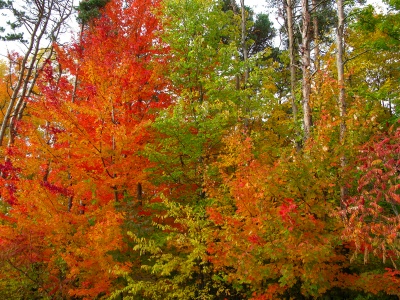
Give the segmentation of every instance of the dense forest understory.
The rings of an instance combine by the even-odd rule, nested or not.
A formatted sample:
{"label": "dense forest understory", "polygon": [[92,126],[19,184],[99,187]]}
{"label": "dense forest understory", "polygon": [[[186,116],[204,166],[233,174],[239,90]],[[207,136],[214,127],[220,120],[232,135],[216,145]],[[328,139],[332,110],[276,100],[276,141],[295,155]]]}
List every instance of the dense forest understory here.
{"label": "dense forest understory", "polygon": [[[17,8],[17,1],[0,1],[0,10],[8,13],[12,20],[0,30],[1,43],[13,40],[25,46],[23,51],[10,53],[0,64],[0,299],[254,299],[399,299],[400,295],[400,107],[400,0],[387,0],[385,11],[354,1],[296,0],[270,0],[265,4],[275,9],[281,28],[274,28],[271,15],[253,12],[243,0],[238,3],[228,0],[87,0],[74,7],[72,0],[23,0]],[[67,44],[59,41],[77,10],[80,31]]]}

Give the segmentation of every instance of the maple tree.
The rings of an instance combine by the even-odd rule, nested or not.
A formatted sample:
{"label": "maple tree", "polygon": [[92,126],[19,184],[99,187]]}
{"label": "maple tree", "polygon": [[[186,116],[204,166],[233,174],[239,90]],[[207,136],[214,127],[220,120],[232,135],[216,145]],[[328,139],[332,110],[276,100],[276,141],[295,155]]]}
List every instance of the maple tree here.
{"label": "maple tree", "polygon": [[[121,227],[124,213],[116,208],[118,204],[125,205],[128,196],[137,194],[138,185],[146,192],[144,168],[148,167],[147,160],[138,154],[150,135],[146,127],[160,107],[167,106],[170,101],[164,91],[167,83],[158,76],[164,50],[152,48],[157,38],[150,33],[158,28],[156,17],[150,9],[157,3],[133,2],[126,8],[122,2],[113,2],[104,9],[102,17],[94,21],[90,28],[84,32],[81,42],[65,49],[57,48],[57,61],[53,63],[48,60],[39,79],[38,88],[42,94],[39,99],[31,102],[29,123],[21,119],[19,132],[21,138],[15,140],[15,147],[9,148],[9,152],[14,151],[10,160],[2,168],[4,187],[14,182],[16,188],[1,196],[11,204],[6,221],[2,226],[2,245],[3,261],[7,268],[16,269],[9,276],[29,274],[27,269],[42,275],[38,278],[26,275],[35,285],[39,294],[51,297],[83,297],[88,299],[109,292],[112,280],[117,277],[116,271],[130,264],[115,261],[111,251],[124,250]],[[77,86],[69,81],[70,73],[78,78]],[[121,19],[122,10],[126,18]]]}
{"label": "maple tree", "polygon": [[[251,152],[253,147],[251,139],[247,138],[241,145],[232,147],[231,143],[236,143],[238,136],[231,136],[227,142],[230,151],[226,155],[231,158],[222,161],[221,170],[225,183],[220,190],[215,191],[216,203],[208,211],[211,218],[221,229],[215,233],[214,239],[210,243],[210,260],[225,274],[225,280],[233,281],[243,286],[251,286],[248,296],[275,298],[286,294],[313,296],[323,293],[334,285],[333,281],[342,274],[336,264],[340,261],[345,262],[344,258],[334,252],[334,228],[339,225],[333,220],[326,222],[325,210],[320,205],[327,206],[333,195],[333,189],[320,183],[304,193],[303,184],[308,186],[309,181],[318,180],[305,174],[312,174],[317,171],[308,169],[304,162],[290,166],[286,161],[268,161],[260,157],[256,159]],[[327,275],[317,278],[313,276],[322,273]],[[323,189],[331,192],[325,194],[323,199]],[[236,169],[235,174],[226,171]],[[298,168],[304,172],[293,172]],[[240,240],[241,244],[230,242]],[[304,271],[319,268],[309,272]]]}

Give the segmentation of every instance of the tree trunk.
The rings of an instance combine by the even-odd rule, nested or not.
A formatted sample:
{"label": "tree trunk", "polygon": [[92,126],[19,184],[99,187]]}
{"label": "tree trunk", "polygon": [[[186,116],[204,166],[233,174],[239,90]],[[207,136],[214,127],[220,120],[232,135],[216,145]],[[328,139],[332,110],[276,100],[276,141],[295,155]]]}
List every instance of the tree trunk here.
{"label": "tree trunk", "polygon": [[312,0],[312,4],[313,16],[312,20],[313,24],[313,31],[314,51],[314,64],[315,72],[318,72],[320,69],[320,60],[319,62],[320,57],[319,38],[319,27],[317,15],[317,9],[318,5],[317,0]]}
{"label": "tree trunk", "polygon": [[[338,102],[340,118],[340,128],[339,137],[341,145],[344,145],[345,141],[346,129],[346,100],[345,96],[344,73],[344,63],[343,59],[344,47],[344,7],[343,0],[337,0],[338,25],[337,30],[336,40],[337,48],[337,56],[336,54],[337,61],[338,83],[339,91]],[[345,199],[347,192],[346,186],[342,185],[340,189],[341,199],[341,206],[343,209]],[[344,153],[340,158],[342,171],[346,165],[346,157]]]}
{"label": "tree trunk", "polygon": [[[243,59],[245,67],[244,74],[244,80],[243,89],[246,89],[249,77],[249,69],[247,65],[248,55],[248,51],[246,43],[246,34],[247,36],[246,27],[246,12],[245,7],[244,0],[240,0],[241,6],[241,43]],[[249,130],[249,125],[250,121],[249,116],[250,112],[249,101],[249,97],[247,96],[243,96],[245,116],[244,119],[244,126],[246,129],[246,131]]]}
{"label": "tree trunk", "polygon": [[[248,52],[246,42],[246,13],[245,9],[244,0],[240,0],[241,6],[241,43],[243,58],[245,65],[248,59]],[[246,86],[249,76],[249,71],[246,65],[244,76],[244,86]]]}
{"label": "tree trunk", "polygon": [[[7,7],[24,27],[29,29],[30,37],[26,52],[23,54],[23,58],[19,68],[19,73],[16,83],[10,82],[11,88],[13,92],[10,98],[6,112],[0,126],[0,146],[3,145],[8,127],[9,133],[8,145],[13,145],[16,132],[17,120],[21,118],[26,105],[26,99],[31,96],[38,77],[38,71],[46,60],[51,58],[53,51],[52,45],[57,39],[66,20],[70,17],[73,7],[73,1],[67,1],[47,0],[45,1],[25,1],[27,4],[27,12],[21,12],[14,8],[12,2]],[[48,49],[49,51],[39,55],[41,49]],[[43,47],[44,40],[48,43],[48,47]]]}
{"label": "tree trunk", "polygon": [[310,52],[310,22],[311,20],[308,0],[301,0],[302,14],[302,43],[301,47],[302,73],[302,92],[303,100],[302,98],[303,110],[304,134],[303,138],[305,142],[309,138],[311,130],[312,124],[312,119],[310,105],[311,82],[310,81],[310,63],[311,59]]}
{"label": "tree trunk", "polygon": [[294,41],[293,18],[293,5],[292,0],[287,0],[285,7],[287,18],[287,29],[289,45],[290,72],[290,99],[292,108],[293,118],[294,125],[296,134],[296,139],[295,143],[298,150],[300,149],[300,144],[297,139],[298,135],[297,128],[297,121],[298,109],[295,96],[296,76],[295,56],[294,45]]}

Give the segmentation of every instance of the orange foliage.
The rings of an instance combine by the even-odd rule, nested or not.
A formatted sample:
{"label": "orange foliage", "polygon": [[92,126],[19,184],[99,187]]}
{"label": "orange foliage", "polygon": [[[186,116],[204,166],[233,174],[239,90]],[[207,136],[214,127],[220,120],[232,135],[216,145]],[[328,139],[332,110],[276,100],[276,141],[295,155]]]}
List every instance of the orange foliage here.
{"label": "orange foliage", "polygon": [[[125,216],[116,206],[126,204],[126,196],[136,196],[138,183],[142,185],[145,193],[150,189],[143,170],[149,166],[148,161],[139,154],[152,134],[146,129],[160,108],[169,105],[169,99],[165,92],[167,85],[160,73],[163,63],[164,49],[154,47],[159,39],[152,33],[160,27],[153,12],[156,1],[138,0],[134,1],[112,1],[105,8],[100,19],[82,33],[82,40],[68,48],[57,48],[58,59],[55,63],[47,62],[38,84],[43,95],[40,100],[29,102],[31,114],[29,121],[20,121],[18,127],[21,138],[17,140],[14,148],[8,150],[9,158],[1,167],[3,186],[7,187],[1,196],[11,204],[9,212],[3,215],[3,222],[0,228],[0,244],[1,260],[7,263],[21,276],[29,276],[46,296],[94,298],[99,295],[109,293],[112,281],[118,276],[117,272],[129,267],[129,263],[117,262],[113,257],[113,251],[124,251],[121,225]],[[56,72],[57,68],[69,72],[64,74]],[[38,268],[34,275],[29,275],[34,268]]]}
{"label": "orange foliage", "polygon": [[[329,185],[319,184],[318,178],[314,177],[307,166],[303,165],[302,158],[293,154],[290,161],[279,160],[269,166],[261,156],[257,159],[251,154],[252,146],[251,140],[237,134],[226,139],[227,146],[226,157],[218,164],[223,180],[222,189],[209,191],[211,197],[217,199],[213,207],[208,208],[208,214],[218,228],[208,245],[209,259],[217,270],[227,272],[229,281],[249,284],[254,292],[253,299],[276,299],[300,284],[298,293],[308,296],[318,296],[335,287],[348,287],[349,282],[344,270],[348,262],[334,233],[340,226],[336,219],[328,220],[327,212],[331,204],[322,197],[323,191],[318,189]],[[304,191],[303,184],[314,187]],[[230,147],[231,143],[235,143],[235,147]]]}

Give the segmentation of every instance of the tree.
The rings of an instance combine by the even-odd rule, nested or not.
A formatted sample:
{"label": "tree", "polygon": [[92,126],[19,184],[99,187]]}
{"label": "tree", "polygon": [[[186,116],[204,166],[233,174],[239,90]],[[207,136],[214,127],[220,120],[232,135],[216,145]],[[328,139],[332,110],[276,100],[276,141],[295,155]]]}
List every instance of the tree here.
{"label": "tree", "polygon": [[398,239],[398,231],[399,225],[398,218],[400,205],[398,193],[399,192],[398,177],[399,129],[392,126],[387,132],[377,135],[374,140],[365,144],[359,156],[359,164],[360,176],[358,182],[358,194],[348,199],[345,203],[345,207],[341,212],[345,219],[345,228],[343,232],[344,239],[355,243],[353,260],[361,251],[364,257],[364,264],[372,260],[371,255],[384,261],[389,260],[390,265],[378,271],[374,277],[381,284],[374,290],[383,291],[395,295],[399,295],[397,269],[399,248]]}
{"label": "tree", "polygon": [[302,16],[302,22],[301,37],[302,35],[300,50],[301,55],[302,71],[302,98],[303,114],[304,134],[303,139],[306,141],[310,136],[312,124],[312,117],[310,105],[311,81],[311,51],[310,47],[311,43],[311,23],[310,4],[308,0],[301,0]]}
{"label": "tree", "polygon": [[[294,161],[289,160],[282,150],[280,158],[270,160],[269,153],[257,153],[257,159],[252,152],[255,150],[251,139],[239,140],[236,132],[225,140],[224,156],[216,163],[223,179],[223,184],[218,185],[209,192],[214,201],[207,210],[211,219],[219,229],[214,234],[209,242],[210,259],[223,280],[231,283],[251,299],[267,299],[293,297],[319,297],[323,295],[334,295],[336,289],[352,288],[347,282],[351,277],[358,278],[353,274],[346,275],[346,257],[341,251],[340,243],[336,238],[334,233],[340,226],[339,220],[327,218],[327,206],[334,206],[335,192],[329,182],[330,169],[319,165],[318,158],[314,157],[313,163],[292,152],[291,156]],[[314,150],[306,149],[313,154]],[[342,296],[346,293],[342,290]]]}
{"label": "tree", "polygon": [[[338,22],[336,36],[336,44],[337,50],[336,59],[338,79],[339,93],[338,101],[339,109],[339,114],[341,121],[340,126],[339,139],[342,145],[344,144],[346,131],[346,104],[345,91],[344,68],[343,54],[344,50],[344,22],[345,18],[344,13],[344,4],[342,0],[337,0]],[[346,193],[346,189],[343,185],[341,188],[341,206],[343,202],[344,203],[347,192]],[[344,154],[341,158],[341,165],[343,169],[346,165],[346,158]]]}
{"label": "tree", "polygon": [[[2,263],[5,270],[14,270],[6,275],[9,282],[13,284],[18,277],[34,284],[38,297],[77,297],[92,299],[109,293],[120,272],[128,270],[130,263],[124,260],[123,215],[129,223],[136,217],[141,208],[136,197],[140,186],[141,193],[138,198],[147,199],[152,197],[151,185],[146,179],[145,168],[149,167],[148,160],[140,154],[151,135],[148,126],[158,113],[159,108],[169,106],[168,83],[161,74],[167,50],[154,33],[160,27],[153,9],[159,3],[147,1],[113,1],[104,8],[102,16],[85,29],[80,42],[66,47],[56,47],[57,60],[47,60],[38,76],[37,86],[41,96],[30,102],[31,109],[30,118],[19,122],[20,135],[15,137],[14,146],[8,148],[8,159],[2,167],[2,187],[15,186],[12,190],[3,189],[2,197],[11,204],[1,228]],[[70,82],[71,74],[79,78],[78,83]]]}
{"label": "tree", "polygon": [[90,22],[92,20],[96,18],[100,17],[100,9],[104,8],[104,6],[111,0],[84,0],[79,3],[79,4],[77,8],[78,12],[78,19],[81,24],[86,24]]}
{"label": "tree", "polygon": [[[297,122],[298,109],[296,101],[295,91],[296,83],[296,65],[295,55],[294,32],[293,28],[294,24],[293,19],[293,13],[294,7],[293,9],[294,2],[288,0],[284,3],[285,7],[286,17],[286,21],[288,40],[289,57],[290,81],[290,99],[292,108],[294,125],[295,127]],[[296,142],[297,148],[299,148],[298,142]]]}
{"label": "tree", "polygon": [[10,23],[12,29],[22,28],[28,32],[29,36],[28,40],[23,40],[23,33],[10,34],[5,37],[8,39],[18,39],[26,46],[26,50],[21,56],[17,55],[13,55],[9,57],[12,64],[12,70],[17,73],[15,78],[9,77],[13,80],[7,83],[12,91],[0,129],[0,145],[4,144],[7,128],[8,130],[8,145],[13,145],[17,132],[18,120],[21,119],[28,100],[34,95],[34,90],[39,73],[39,71],[43,66],[45,61],[52,58],[53,54],[53,49],[52,44],[58,40],[60,34],[65,30],[66,22],[71,15],[73,10],[73,1],[62,2],[50,0],[40,2],[28,0],[21,3],[21,8],[16,2],[8,1],[0,1],[0,8],[10,10],[15,20]]}

